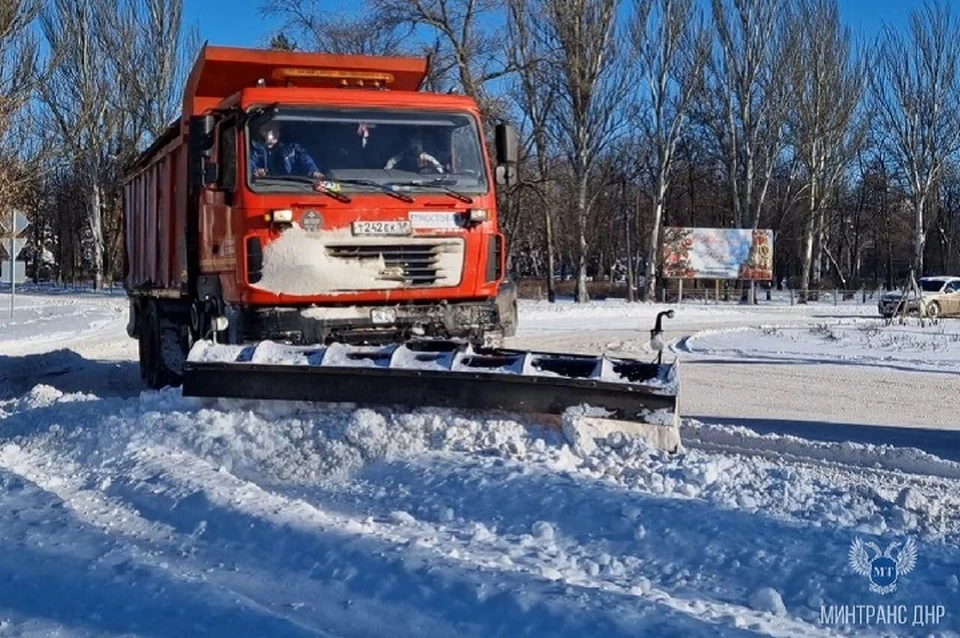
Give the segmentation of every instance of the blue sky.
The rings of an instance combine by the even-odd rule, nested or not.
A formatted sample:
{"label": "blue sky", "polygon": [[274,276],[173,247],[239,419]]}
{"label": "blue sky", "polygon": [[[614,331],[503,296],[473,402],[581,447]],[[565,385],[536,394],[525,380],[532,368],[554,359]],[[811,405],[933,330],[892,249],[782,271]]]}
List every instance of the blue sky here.
{"label": "blue sky", "polygon": [[[259,10],[265,0],[184,0],[185,16],[187,24],[196,24],[200,30],[202,38],[209,40],[211,44],[233,46],[258,46],[266,43],[272,30],[277,26],[276,22],[264,18]],[[855,36],[858,32],[871,41],[880,29],[883,19],[897,26],[905,25],[911,8],[915,3],[909,0],[838,0],[845,21],[852,29]],[[355,3],[327,2],[320,3],[332,8],[339,6],[354,6]],[[227,11],[222,10],[224,6],[228,7]]]}
{"label": "blue sky", "polygon": [[[264,18],[259,10],[264,0],[183,0],[185,24],[194,24],[199,28],[201,37],[212,45],[255,47],[265,43],[268,39],[274,24]],[[223,7],[229,8],[224,12]]]}

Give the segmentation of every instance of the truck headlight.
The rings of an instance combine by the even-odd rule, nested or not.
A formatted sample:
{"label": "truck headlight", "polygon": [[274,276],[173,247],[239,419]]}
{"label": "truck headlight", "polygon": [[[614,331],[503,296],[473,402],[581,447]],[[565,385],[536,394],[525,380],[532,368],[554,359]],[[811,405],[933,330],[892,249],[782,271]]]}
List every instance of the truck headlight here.
{"label": "truck headlight", "polygon": [[468,220],[475,223],[486,222],[489,217],[487,209],[470,209],[468,212]]}
{"label": "truck headlight", "polygon": [[277,223],[292,223],[293,219],[293,211],[290,209],[279,209],[268,212],[265,216],[265,219],[270,222]]}

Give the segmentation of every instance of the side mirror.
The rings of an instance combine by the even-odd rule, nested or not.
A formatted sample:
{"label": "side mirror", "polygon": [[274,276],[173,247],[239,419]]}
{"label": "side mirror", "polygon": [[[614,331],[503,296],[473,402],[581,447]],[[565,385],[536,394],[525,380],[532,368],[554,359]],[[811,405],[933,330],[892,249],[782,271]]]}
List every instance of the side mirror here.
{"label": "side mirror", "polygon": [[216,123],[216,119],[212,114],[190,117],[189,130],[189,135],[190,145],[194,151],[205,157],[211,157],[213,153],[214,143],[214,131]]}
{"label": "side mirror", "polygon": [[516,164],[519,160],[519,145],[517,133],[515,127],[509,124],[501,123],[496,126],[495,133],[496,152],[498,164]]}
{"label": "side mirror", "polygon": [[512,185],[518,182],[517,167],[519,159],[519,144],[517,132],[513,125],[502,123],[496,126],[495,133],[496,155],[497,159],[496,176],[497,183],[503,185]]}
{"label": "side mirror", "polygon": [[207,178],[206,160],[214,155],[214,133],[216,122],[215,117],[211,115],[191,116],[188,122],[188,135],[187,144],[189,189],[203,188],[206,184],[212,183]]}

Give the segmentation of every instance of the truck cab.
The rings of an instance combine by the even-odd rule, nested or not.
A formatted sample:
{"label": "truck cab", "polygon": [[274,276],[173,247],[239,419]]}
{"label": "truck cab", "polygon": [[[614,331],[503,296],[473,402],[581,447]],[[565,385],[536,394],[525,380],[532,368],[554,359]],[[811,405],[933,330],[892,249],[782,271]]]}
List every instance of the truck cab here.
{"label": "truck cab", "polygon": [[475,101],[461,96],[426,94],[418,90],[427,72],[425,60],[388,58],[377,63],[369,59],[305,54],[293,64],[263,63],[260,76],[200,115],[200,147],[198,295],[223,302],[207,311],[213,323],[226,321],[232,340],[274,338],[306,342],[394,339],[417,335],[461,336],[493,346],[515,330],[515,293],[505,278],[505,239],[498,223],[493,164],[487,154],[482,121]]}

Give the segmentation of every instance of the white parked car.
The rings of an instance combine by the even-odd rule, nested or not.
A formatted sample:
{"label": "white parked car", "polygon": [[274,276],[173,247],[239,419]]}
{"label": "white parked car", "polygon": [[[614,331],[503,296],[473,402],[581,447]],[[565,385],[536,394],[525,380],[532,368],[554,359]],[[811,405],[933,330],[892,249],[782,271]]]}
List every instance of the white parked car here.
{"label": "white parked car", "polygon": [[[946,276],[924,277],[918,280],[921,296],[926,304],[928,316],[932,318],[944,316],[960,316],[960,277]],[[898,312],[901,303],[905,304],[907,313],[919,313],[919,300],[912,292],[908,292],[905,298],[901,291],[891,291],[882,295],[878,302],[878,310],[882,317],[889,318]]]}

